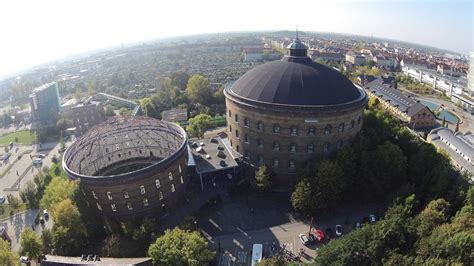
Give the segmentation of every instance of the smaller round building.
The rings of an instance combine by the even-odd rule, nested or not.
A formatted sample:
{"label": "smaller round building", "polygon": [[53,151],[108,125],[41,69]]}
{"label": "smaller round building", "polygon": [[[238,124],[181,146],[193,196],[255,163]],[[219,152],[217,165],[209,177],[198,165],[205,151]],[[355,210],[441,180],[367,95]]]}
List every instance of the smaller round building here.
{"label": "smaller round building", "polygon": [[99,212],[109,216],[126,215],[142,213],[153,213],[157,214],[168,211],[182,195],[188,180],[186,173],[187,137],[184,129],[175,124],[146,117],[114,117],[96,126],[71,145],[66,151],[63,158],[63,168],[71,179],[80,180],[82,191],[91,207],[97,208]]}

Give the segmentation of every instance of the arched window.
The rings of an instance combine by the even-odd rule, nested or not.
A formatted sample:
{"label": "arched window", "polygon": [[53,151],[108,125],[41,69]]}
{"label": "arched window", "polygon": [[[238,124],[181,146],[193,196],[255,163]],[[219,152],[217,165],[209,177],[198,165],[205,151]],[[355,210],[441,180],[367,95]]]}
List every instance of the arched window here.
{"label": "arched window", "polygon": [[232,132],[232,127],[233,126],[229,125],[229,132]]}
{"label": "arched window", "polygon": [[133,210],[133,206],[131,202],[127,202],[127,209],[129,210]]}
{"label": "arched window", "polygon": [[264,125],[262,121],[258,121],[257,126],[257,130],[262,131],[264,130]]}
{"label": "arched window", "polygon": [[275,158],[273,160],[272,167],[274,168],[278,168],[279,166],[279,159]]}
{"label": "arched window", "polygon": [[140,187],[140,192],[141,194],[145,194],[146,192],[145,188],[142,184]]}
{"label": "arched window", "polygon": [[351,128],[354,128],[355,122],[353,119],[351,122]]}
{"label": "arched window", "polygon": [[112,194],[111,192],[107,192],[107,196],[109,200],[112,200],[113,199]]}
{"label": "arched window", "polygon": [[308,135],[310,136],[314,136],[316,132],[316,131],[315,127],[309,127],[308,130]]}
{"label": "arched window", "polygon": [[280,131],[281,129],[279,124],[274,124],[273,127],[273,133],[280,133]]}
{"label": "arched window", "polygon": [[264,144],[263,140],[259,138],[258,140],[257,138],[257,145],[259,148],[263,148]]}
{"label": "arched window", "polygon": [[238,115],[239,114],[235,114],[234,119],[235,117],[235,122],[238,123],[239,122]]}
{"label": "arched window", "polygon": [[160,190],[159,195],[159,200],[163,200],[163,194]]}
{"label": "arched window", "polygon": [[332,127],[330,126],[332,125],[327,125],[325,128],[325,135],[327,135],[331,134]]}
{"label": "arched window", "polygon": [[292,126],[291,129],[291,136],[298,136],[299,132],[299,131],[298,127],[294,126]]}
{"label": "arched window", "polygon": [[124,198],[129,198],[129,195],[128,191],[124,190],[123,193]]}
{"label": "arched window", "polygon": [[291,144],[290,145],[290,153],[296,153],[297,151],[297,145],[293,143]]}
{"label": "arched window", "polygon": [[250,144],[250,136],[247,134],[245,134],[245,143]]}
{"label": "arched window", "polygon": [[149,202],[147,198],[144,198],[142,201],[144,206],[148,206],[149,204]]}
{"label": "arched window", "polygon": [[232,117],[232,114],[230,108],[228,111],[228,116],[231,117]]}
{"label": "arched window", "polygon": [[328,152],[330,147],[329,143],[325,143],[323,146],[323,150],[324,152]]}
{"label": "arched window", "polygon": [[344,123],[341,123],[338,128],[339,133],[340,132],[343,132],[345,127]]}
{"label": "arched window", "polygon": [[239,132],[240,131],[236,130],[235,131],[236,138],[239,138]]}
{"label": "arched window", "polygon": [[111,204],[111,208],[113,212],[114,210],[114,212],[117,211],[116,206],[115,204]]}
{"label": "arched window", "polygon": [[156,188],[159,189],[161,186],[160,181],[161,180],[157,179],[155,181]]}
{"label": "arched window", "polygon": [[91,191],[92,195],[93,195],[94,199],[98,199],[97,195],[96,195],[95,191]]}
{"label": "arched window", "polygon": [[181,184],[184,184],[184,181],[183,176],[180,176],[180,180]]}
{"label": "arched window", "polygon": [[182,171],[181,164],[179,164],[179,168],[177,169],[179,169],[179,173],[183,172]]}
{"label": "arched window", "polygon": [[314,151],[314,144],[310,143],[309,145],[308,143],[307,149],[308,154],[309,153],[313,153]]}
{"label": "arched window", "polygon": [[173,180],[173,176],[172,172],[169,172],[169,180],[172,181]]}
{"label": "arched window", "polygon": [[280,146],[279,142],[275,141],[273,144],[273,150],[276,151],[280,151]]}
{"label": "arched window", "polygon": [[239,145],[236,145],[236,151],[239,152],[241,151],[239,151],[240,149]]}
{"label": "arched window", "polygon": [[102,208],[100,204],[98,203],[96,203],[97,207],[98,210],[102,211]]}
{"label": "arched window", "polygon": [[362,123],[361,122],[361,118],[362,119],[360,115],[358,118],[358,124]]}
{"label": "arched window", "polygon": [[174,184],[171,184],[171,192],[175,192],[175,188]]}
{"label": "arched window", "polygon": [[295,161],[291,159],[290,161],[289,159],[289,168],[290,170],[294,170],[296,168]]}
{"label": "arched window", "polygon": [[250,122],[248,118],[245,118],[244,121],[244,125],[245,127],[249,127],[250,126]]}

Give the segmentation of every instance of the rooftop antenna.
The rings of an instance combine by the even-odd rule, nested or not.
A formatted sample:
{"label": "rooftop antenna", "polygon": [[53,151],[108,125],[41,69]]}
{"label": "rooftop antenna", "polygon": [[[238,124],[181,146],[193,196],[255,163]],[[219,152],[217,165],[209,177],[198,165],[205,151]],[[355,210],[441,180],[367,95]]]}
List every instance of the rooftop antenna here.
{"label": "rooftop antenna", "polygon": [[296,26],[296,40],[299,40],[298,35],[298,26]]}

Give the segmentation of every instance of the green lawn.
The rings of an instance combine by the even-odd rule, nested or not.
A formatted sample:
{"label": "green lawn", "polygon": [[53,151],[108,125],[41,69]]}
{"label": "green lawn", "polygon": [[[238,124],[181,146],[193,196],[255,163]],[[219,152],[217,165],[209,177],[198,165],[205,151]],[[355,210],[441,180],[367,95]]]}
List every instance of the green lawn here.
{"label": "green lawn", "polygon": [[15,142],[15,137],[18,137],[18,142],[24,144],[30,145],[35,138],[36,136],[35,132],[31,133],[27,130],[20,130],[22,131],[18,131],[6,134],[2,136],[0,136],[0,145],[4,145],[3,146],[7,145],[11,142]]}

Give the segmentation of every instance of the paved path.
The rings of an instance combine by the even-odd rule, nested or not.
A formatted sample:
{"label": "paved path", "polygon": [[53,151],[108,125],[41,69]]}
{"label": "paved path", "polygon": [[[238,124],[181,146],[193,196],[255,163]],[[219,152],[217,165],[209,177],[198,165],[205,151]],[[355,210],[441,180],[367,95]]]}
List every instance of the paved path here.
{"label": "paved path", "polygon": [[[264,257],[272,257],[274,253],[271,245],[284,246],[287,251],[292,253],[296,256],[301,248],[304,248],[305,254],[301,259],[302,262],[311,262],[317,255],[317,249],[325,243],[318,243],[308,247],[303,245],[299,239],[298,234],[309,232],[309,222],[292,222],[258,230],[250,231],[245,231],[239,228],[236,228],[237,233],[218,236],[212,236],[203,231],[210,244],[211,248],[218,252],[218,265],[226,266],[243,265],[250,265],[251,256],[251,252],[253,244],[258,243],[263,245],[263,253]],[[365,217],[372,213],[381,213],[383,209],[375,204],[349,203],[332,213],[322,215],[314,219],[314,227],[324,230],[330,227],[334,233],[336,223],[343,225],[343,232],[347,233],[354,229],[354,224],[356,221],[361,222],[363,217]]]}

